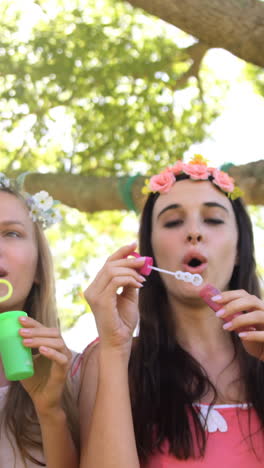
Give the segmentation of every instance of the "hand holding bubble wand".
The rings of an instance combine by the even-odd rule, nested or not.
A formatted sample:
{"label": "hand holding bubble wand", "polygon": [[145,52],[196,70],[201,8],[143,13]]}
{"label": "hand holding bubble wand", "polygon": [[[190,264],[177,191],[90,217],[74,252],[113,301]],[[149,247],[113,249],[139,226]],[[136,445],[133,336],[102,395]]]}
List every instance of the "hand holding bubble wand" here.
{"label": "hand holding bubble wand", "polygon": [[[199,287],[203,282],[203,277],[199,274],[192,274],[189,272],[184,272],[179,270],[174,272],[156,267],[153,266],[153,258],[146,255],[144,265],[139,269],[139,273],[146,276],[150,275],[152,270],[174,276],[177,280],[181,280],[188,283],[192,283],[193,285]],[[212,285],[208,283],[202,287],[202,288],[199,292],[200,296],[212,310],[216,312],[222,308],[222,305],[212,300],[213,297],[221,295],[221,291],[216,288]],[[239,315],[244,312],[240,312],[228,317],[223,317],[223,322],[229,322],[234,317]],[[249,331],[256,330],[252,327],[248,328],[244,327],[236,331],[238,332],[245,331]],[[129,254],[138,258],[142,256],[136,252]]]}
{"label": "hand holding bubble wand", "polygon": [[[4,372],[7,380],[20,380],[25,379],[34,375],[34,369],[31,349],[27,348],[23,345],[22,338],[19,334],[19,330],[21,327],[18,318],[22,316],[27,316],[27,313],[23,311],[9,311],[0,313],[0,352],[3,364]],[[0,296],[0,303],[8,300],[13,295],[13,286],[8,280],[1,278],[0,283],[7,287],[7,292],[4,296]]]}

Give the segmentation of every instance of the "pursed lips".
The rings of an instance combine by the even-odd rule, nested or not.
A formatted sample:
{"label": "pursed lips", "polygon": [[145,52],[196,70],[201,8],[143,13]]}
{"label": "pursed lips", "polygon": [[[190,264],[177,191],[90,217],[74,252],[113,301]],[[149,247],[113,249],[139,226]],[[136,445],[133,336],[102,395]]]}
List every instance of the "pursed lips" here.
{"label": "pursed lips", "polygon": [[187,252],[183,258],[182,264],[183,270],[194,274],[197,273],[201,274],[207,267],[208,265],[208,261],[206,256],[205,256],[200,252],[194,249],[192,249]]}
{"label": "pursed lips", "polygon": [[5,270],[1,268],[0,269],[0,277],[3,278],[7,276],[8,274],[9,273]]}

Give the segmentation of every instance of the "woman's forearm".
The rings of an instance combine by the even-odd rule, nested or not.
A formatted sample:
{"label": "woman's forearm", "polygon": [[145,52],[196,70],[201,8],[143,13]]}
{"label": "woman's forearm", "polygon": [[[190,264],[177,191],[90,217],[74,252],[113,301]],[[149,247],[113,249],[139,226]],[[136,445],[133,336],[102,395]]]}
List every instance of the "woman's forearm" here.
{"label": "woman's forearm", "polygon": [[128,380],[128,358],[117,350],[101,350],[99,357],[99,374],[97,394],[88,436],[82,448],[81,464],[81,468],[139,468],[139,462],[137,454],[133,425]]}
{"label": "woman's forearm", "polygon": [[38,418],[40,423],[42,436],[43,447],[47,468],[79,468],[79,458],[67,423],[67,419],[63,409],[54,410],[49,414],[38,414]]}

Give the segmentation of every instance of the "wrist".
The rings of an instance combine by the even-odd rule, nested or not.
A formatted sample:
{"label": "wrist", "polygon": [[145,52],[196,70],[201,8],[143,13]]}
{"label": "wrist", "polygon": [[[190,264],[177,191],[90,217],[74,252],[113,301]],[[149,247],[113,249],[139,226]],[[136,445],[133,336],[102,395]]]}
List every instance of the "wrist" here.
{"label": "wrist", "polygon": [[121,346],[112,346],[108,344],[104,343],[100,341],[99,348],[99,363],[103,365],[104,364],[108,364],[108,363],[112,364],[115,363],[115,365],[118,363],[127,367],[129,360],[131,352],[132,342],[132,338],[129,342]]}
{"label": "wrist", "polygon": [[38,419],[40,423],[45,423],[45,424],[49,423],[53,425],[59,423],[64,423],[66,419],[66,415],[65,412],[62,407],[52,407],[48,408],[35,408]]}

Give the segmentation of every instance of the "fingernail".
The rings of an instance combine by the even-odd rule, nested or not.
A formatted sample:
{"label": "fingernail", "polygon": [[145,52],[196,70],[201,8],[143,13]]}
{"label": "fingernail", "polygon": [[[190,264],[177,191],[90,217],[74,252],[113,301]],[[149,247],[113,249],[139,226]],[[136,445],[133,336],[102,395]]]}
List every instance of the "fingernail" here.
{"label": "fingernail", "polygon": [[26,322],[27,321],[27,317],[23,316],[19,317],[19,320],[22,322]]}
{"label": "fingernail", "polygon": [[146,280],[146,278],[142,276],[138,277],[140,278],[140,281],[145,282]]}
{"label": "fingernail", "polygon": [[221,295],[217,295],[215,296],[214,296],[210,299],[214,301],[215,301],[223,299],[222,298],[222,296]]}
{"label": "fingernail", "polygon": [[218,317],[222,317],[225,313],[226,312],[224,308],[221,308],[221,309],[217,311],[215,315]]}
{"label": "fingernail", "polygon": [[23,340],[23,342],[26,346],[26,344],[31,344],[33,340],[32,338],[27,338]]}
{"label": "fingernail", "polygon": [[228,322],[223,325],[223,329],[228,329],[232,327],[232,321],[231,321],[229,322]]}
{"label": "fingernail", "polygon": [[242,338],[247,336],[247,333],[246,332],[242,332],[238,334],[239,337],[243,337]]}
{"label": "fingernail", "polygon": [[24,328],[23,328],[19,331],[24,335],[29,335],[31,332],[31,330]]}
{"label": "fingernail", "polygon": [[146,257],[138,257],[134,259],[135,264],[136,263],[139,263],[143,261],[144,260],[145,262]]}

